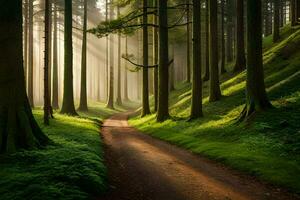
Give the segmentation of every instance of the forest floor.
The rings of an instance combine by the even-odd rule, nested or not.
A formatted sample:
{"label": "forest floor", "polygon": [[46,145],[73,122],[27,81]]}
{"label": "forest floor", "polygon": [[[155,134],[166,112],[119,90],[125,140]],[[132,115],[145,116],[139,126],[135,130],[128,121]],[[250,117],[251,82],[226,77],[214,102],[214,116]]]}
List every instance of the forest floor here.
{"label": "forest floor", "polygon": [[216,200],[233,199],[237,200],[242,199],[253,199],[257,200],[264,199],[280,200],[289,199],[296,199],[300,198],[294,195],[289,194],[282,190],[258,181],[252,177],[240,174],[221,165],[159,140],[149,136],[128,125],[128,112],[115,115],[104,122],[102,130],[102,134],[104,139],[104,148],[106,164],[108,168],[108,177],[110,185],[110,189],[106,196],[98,199],[101,200],[193,200],[212,199]]}
{"label": "forest floor", "polygon": [[139,116],[130,119],[130,125],[151,136],[171,143],[199,155],[224,164],[227,166],[278,186],[281,186],[300,194],[300,87],[300,27],[292,29],[287,26],[282,31],[282,40],[276,44],[272,44],[272,35],[264,40],[264,59],[265,81],[268,95],[275,108],[263,113],[257,113],[256,118],[248,123],[236,124],[237,120],[245,102],[246,71],[235,74],[231,73],[231,66],[227,66],[228,72],[221,76],[221,88],[223,96],[220,102],[208,103],[209,84],[204,82],[203,99],[203,107],[204,117],[198,120],[189,121],[191,94],[191,85],[187,83],[181,83],[176,86],[176,90],[170,93],[170,110],[171,118],[163,123],[156,123],[156,115],[152,114],[141,119]]}

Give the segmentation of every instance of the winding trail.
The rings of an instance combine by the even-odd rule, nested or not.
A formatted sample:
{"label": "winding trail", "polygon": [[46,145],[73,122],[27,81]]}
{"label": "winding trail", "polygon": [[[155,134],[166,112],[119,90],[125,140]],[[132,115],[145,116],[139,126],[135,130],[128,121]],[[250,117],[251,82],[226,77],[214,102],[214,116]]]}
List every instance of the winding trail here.
{"label": "winding trail", "polygon": [[105,144],[105,154],[110,186],[110,191],[100,200],[208,200],[212,199],[221,200],[242,200],[247,199],[260,200],[270,199],[274,200],[297,199],[297,197],[279,189],[269,186],[254,179],[228,169],[221,165],[203,158],[181,149],[141,133],[134,128],[129,126],[127,121],[129,113],[122,113],[114,116],[104,122],[102,132]]}

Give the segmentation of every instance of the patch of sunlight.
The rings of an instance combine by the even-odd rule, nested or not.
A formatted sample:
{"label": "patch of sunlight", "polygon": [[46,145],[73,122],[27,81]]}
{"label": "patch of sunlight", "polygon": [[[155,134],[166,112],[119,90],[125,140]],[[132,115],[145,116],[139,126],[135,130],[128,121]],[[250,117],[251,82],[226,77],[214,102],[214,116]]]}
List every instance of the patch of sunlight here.
{"label": "patch of sunlight", "polygon": [[300,71],[299,71],[294,74],[288,77],[287,78],[280,81],[272,86],[268,88],[267,87],[267,92],[269,92],[275,89],[276,89],[281,86],[289,82],[290,81],[291,81],[295,78],[300,75]]}

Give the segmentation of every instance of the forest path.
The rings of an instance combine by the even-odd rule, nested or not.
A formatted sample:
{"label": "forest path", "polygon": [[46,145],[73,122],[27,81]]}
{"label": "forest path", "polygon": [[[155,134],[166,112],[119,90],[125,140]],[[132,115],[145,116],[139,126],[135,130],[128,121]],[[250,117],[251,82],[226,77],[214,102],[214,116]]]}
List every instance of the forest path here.
{"label": "forest path", "polygon": [[271,187],[259,182],[248,176],[246,176],[228,169],[223,166],[161,141],[141,133],[134,128],[129,126],[127,121],[129,113],[120,113],[106,120],[103,125],[102,132],[105,144],[105,155],[108,172],[109,183],[111,188],[108,194],[104,197],[100,198],[102,200],[203,200],[218,199],[223,200],[235,199],[233,200],[246,199],[253,199],[257,200],[262,199],[296,199],[296,197],[288,194],[278,189]]}

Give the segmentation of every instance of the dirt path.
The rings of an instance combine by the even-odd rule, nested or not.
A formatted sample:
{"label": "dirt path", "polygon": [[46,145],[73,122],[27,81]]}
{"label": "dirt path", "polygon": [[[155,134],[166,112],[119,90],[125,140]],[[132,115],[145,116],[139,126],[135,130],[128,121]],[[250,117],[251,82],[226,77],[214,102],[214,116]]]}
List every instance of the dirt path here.
{"label": "dirt path", "polygon": [[166,143],[152,138],[139,132],[135,129],[129,126],[127,122],[128,113],[123,113],[114,116],[104,122],[102,133],[104,138],[106,159],[111,190],[102,200],[181,200],[238,199],[252,199],[256,200],[273,199],[296,199],[296,197],[282,191],[259,182],[250,177],[242,175],[213,162],[195,155]]}

